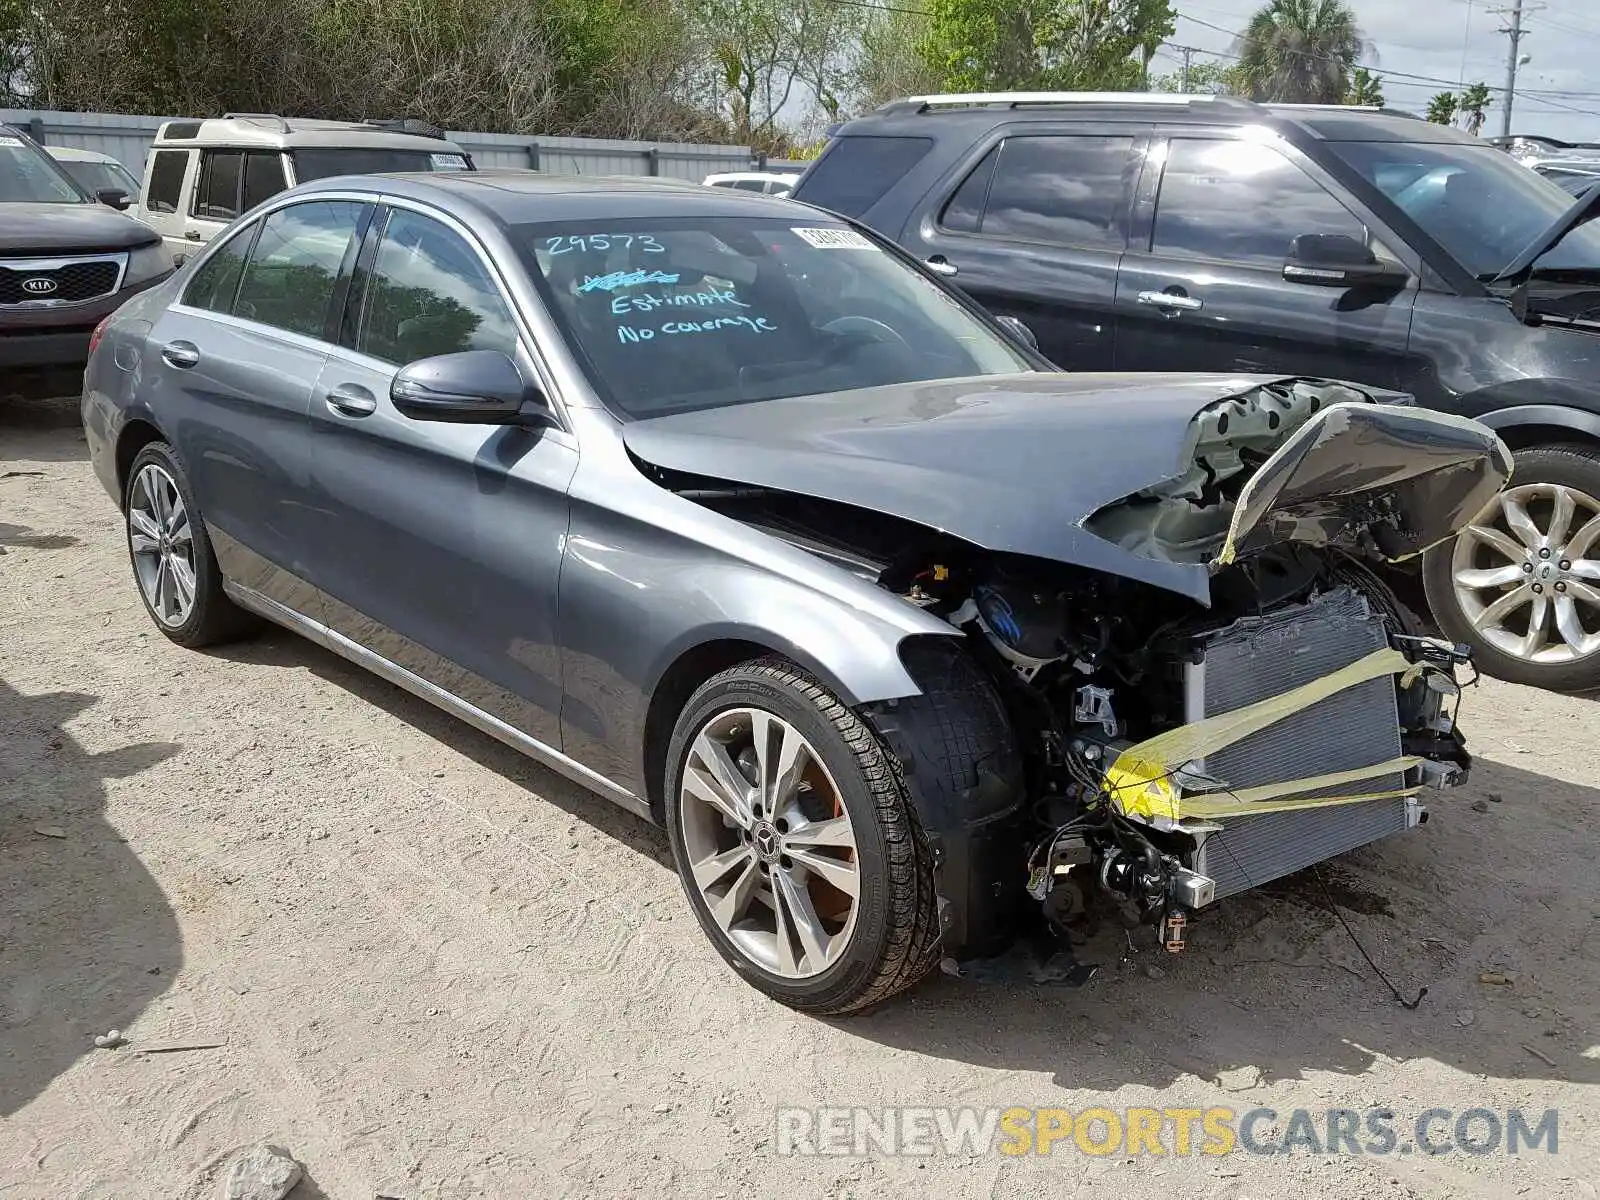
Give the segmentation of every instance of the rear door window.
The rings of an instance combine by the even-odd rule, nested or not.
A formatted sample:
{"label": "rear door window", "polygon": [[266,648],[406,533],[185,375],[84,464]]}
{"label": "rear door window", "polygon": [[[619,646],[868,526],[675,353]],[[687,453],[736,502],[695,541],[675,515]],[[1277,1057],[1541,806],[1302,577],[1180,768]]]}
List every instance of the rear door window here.
{"label": "rear door window", "polygon": [[183,183],[191,151],[183,150],[162,150],[155,153],[151,162],[145,205],[146,210],[153,213],[177,213],[180,201]]}
{"label": "rear door window", "polygon": [[1073,247],[1121,249],[1126,245],[1130,191],[1134,166],[1132,136],[1029,136],[1008,137],[969,175],[947,205],[942,220],[947,228],[998,238]]}
{"label": "rear door window", "polygon": [[247,211],[288,187],[282,157],[278,152],[252,152],[246,156],[244,172],[242,211]]}
{"label": "rear door window", "polygon": [[240,213],[239,198],[244,154],[238,151],[204,151],[202,155],[201,169],[195,195],[193,214],[197,218],[219,221],[230,221]]}
{"label": "rear door window", "polygon": [[240,282],[234,311],[237,316],[310,337],[323,338],[338,277],[358,227],[363,205],[345,201],[316,201],[289,205],[266,216]]}
{"label": "rear door window", "polygon": [[929,138],[852,136],[836,139],[806,177],[794,198],[851,217],[860,217],[931,150],[934,142]]}

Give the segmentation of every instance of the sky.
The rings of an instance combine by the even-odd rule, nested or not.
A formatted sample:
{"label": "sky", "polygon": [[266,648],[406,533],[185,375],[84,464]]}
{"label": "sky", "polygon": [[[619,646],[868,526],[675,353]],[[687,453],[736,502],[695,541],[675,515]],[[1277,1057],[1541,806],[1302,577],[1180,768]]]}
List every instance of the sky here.
{"label": "sky", "polygon": [[[1373,51],[1362,62],[1381,74],[1386,104],[1420,113],[1434,93],[1481,81],[1490,85],[1494,99],[1482,131],[1487,136],[1501,133],[1503,95],[1510,39],[1499,30],[1509,25],[1510,0],[1348,0]],[[1513,133],[1536,133],[1571,141],[1600,141],[1600,0],[1524,0],[1522,53],[1532,60],[1519,68],[1512,123]],[[1234,34],[1244,26],[1259,0],[1174,0],[1180,15],[1173,38],[1152,63],[1152,73],[1177,72],[1181,62],[1176,45],[1214,53],[1193,55],[1193,62],[1213,60],[1231,50]]]}

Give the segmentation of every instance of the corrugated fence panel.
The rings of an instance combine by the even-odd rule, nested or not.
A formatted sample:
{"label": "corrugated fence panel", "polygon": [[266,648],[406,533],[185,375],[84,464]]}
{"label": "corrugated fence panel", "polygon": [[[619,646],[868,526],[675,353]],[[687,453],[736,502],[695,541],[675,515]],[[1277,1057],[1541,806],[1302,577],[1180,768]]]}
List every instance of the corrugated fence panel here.
{"label": "corrugated fence panel", "polygon": [[[478,166],[485,168],[537,169],[545,172],[590,175],[658,176],[698,182],[708,174],[753,169],[757,160],[747,147],[511,135],[452,131],[447,135],[471,153]],[[148,150],[164,117],[135,115],[19,110],[0,110],[0,121],[29,130],[45,144],[81,148],[110,154],[141,177]]]}

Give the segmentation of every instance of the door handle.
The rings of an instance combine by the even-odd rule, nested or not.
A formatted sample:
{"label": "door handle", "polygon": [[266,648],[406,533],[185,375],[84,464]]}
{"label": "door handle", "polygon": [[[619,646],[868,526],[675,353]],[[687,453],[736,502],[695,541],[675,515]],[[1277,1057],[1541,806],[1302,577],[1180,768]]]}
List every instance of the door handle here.
{"label": "door handle", "polygon": [[1201,299],[1171,292],[1144,291],[1137,294],[1138,303],[1163,309],[1174,315],[1184,311],[1197,311],[1203,309],[1205,303]]}
{"label": "door handle", "polygon": [[945,256],[936,254],[926,259],[925,264],[932,272],[944,277],[954,277],[959,273],[956,265],[949,262]]}
{"label": "door handle", "polygon": [[173,367],[183,369],[192,368],[198,364],[201,357],[197,347],[189,342],[180,340],[168,343],[162,347],[160,353],[162,358]]}
{"label": "door handle", "polygon": [[198,242],[202,240],[202,235],[200,231],[191,229],[185,231],[184,237],[188,240]]}
{"label": "door handle", "polygon": [[377,401],[369,389],[353,384],[342,384],[330,390],[326,398],[327,406],[343,415],[351,417],[364,417],[376,411]]}

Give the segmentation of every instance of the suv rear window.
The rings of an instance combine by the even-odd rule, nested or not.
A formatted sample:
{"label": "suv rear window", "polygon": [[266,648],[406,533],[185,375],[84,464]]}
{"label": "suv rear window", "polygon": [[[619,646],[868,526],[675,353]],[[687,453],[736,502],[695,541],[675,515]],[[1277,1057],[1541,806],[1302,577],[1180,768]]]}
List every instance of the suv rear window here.
{"label": "suv rear window", "polygon": [[860,217],[930,151],[934,143],[929,138],[853,136],[836,139],[794,192],[794,198],[851,217]]}

